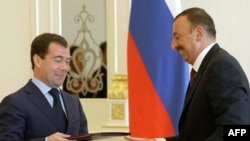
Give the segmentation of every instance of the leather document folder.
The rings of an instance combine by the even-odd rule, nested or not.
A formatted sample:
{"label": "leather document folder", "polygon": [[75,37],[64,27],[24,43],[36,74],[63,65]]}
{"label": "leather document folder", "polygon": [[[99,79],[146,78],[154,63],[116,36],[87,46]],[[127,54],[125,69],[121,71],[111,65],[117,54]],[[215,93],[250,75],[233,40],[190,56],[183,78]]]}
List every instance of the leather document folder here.
{"label": "leather document folder", "polygon": [[123,136],[130,135],[130,133],[126,132],[96,132],[98,133],[93,133],[87,134],[76,136],[72,136],[66,139],[69,139],[67,140],[80,141],[87,141],[98,140],[110,138],[114,137]]}

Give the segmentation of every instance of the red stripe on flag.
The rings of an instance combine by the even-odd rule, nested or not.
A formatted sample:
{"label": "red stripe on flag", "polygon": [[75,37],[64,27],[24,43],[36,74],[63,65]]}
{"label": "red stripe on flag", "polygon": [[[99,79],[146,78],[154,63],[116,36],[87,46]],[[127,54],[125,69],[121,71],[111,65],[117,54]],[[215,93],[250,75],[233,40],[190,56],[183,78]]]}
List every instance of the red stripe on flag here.
{"label": "red stripe on flag", "polygon": [[129,108],[130,112],[129,119],[130,120],[129,125],[130,131],[132,136],[139,137],[154,138],[159,137],[174,136],[175,132],[170,118],[154,87],[152,82],[143,63],[134,41],[131,33],[129,33],[128,38],[128,77],[129,101]]}

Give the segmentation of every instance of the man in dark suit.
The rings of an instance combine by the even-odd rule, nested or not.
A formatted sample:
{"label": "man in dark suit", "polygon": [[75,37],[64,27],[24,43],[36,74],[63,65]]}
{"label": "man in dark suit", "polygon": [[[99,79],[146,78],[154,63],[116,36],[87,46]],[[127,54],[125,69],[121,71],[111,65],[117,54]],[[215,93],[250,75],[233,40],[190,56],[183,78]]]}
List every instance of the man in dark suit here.
{"label": "man in dark suit", "polygon": [[165,139],[145,139],[127,136],[124,139],[136,141],[138,140],[143,141],[165,140],[170,141],[223,141],[223,125],[243,125],[250,124],[250,93],[248,80],[243,70],[237,60],[216,43],[216,32],[214,23],[211,17],[207,14],[205,10],[198,8],[191,8],[182,12],[175,18],[173,26],[173,31],[172,48],[180,53],[183,57],[185,61],[189,63],[196,72],[197,72],[193,81],[192,86],[190,83],[187,90],[183,109],[179,123],[179,135],[174,137],[169,137]]}
{"label": "man in dark suit", "polygon": [[[67,73],[69,69],[70,55],[67,42],[64,38],[58,35],[49,33],[45,33],[36,37],[31,44],[31,60],[34,77],[23,87],[17,91],[5,97],[0,104],[0,141],[56,141],[60,140],[67,141],[66,138],[72,135],[88,134],[87,121],[80,102],[78,98],[67,93],[61,90],[60,87],[62,85]],[[58,91],[59,100],[56,102],[50,91],[53,88]],[[58,116],[56,111],[53,111],[56,103],[59,103],[60,111],[63,116]],[[64,117],[62,121],[58,122],[61,117]]]}

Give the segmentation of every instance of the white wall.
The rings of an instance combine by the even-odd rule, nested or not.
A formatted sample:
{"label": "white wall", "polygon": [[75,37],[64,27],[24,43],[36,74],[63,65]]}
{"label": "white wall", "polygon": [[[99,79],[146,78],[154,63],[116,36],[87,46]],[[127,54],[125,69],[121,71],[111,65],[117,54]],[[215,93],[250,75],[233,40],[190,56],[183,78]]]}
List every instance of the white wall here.
{"label": "white wall", "polygon": [[6,95],[10,93],[15,91],[22,86],[27,82],[31,75],[31,68],[29,56],[29,51],[31,39],[31,23],[30,25],[31,18],[31,14],[30,4],[29,0],[16,1],[14,0],[0,0],[0,41],[1,45],[0,50],[0,63],[1,67],[0,72],[1,76],[0,85],[0,100]]}
{"label": "white wall", "polygon": [[1,67],[0,72],[1,76],[0,87],[0,101],[5,96],[15,91],[23,86],[32,77],[32,73],[30,59],[30,46],[31,42],[35,36],[41,33],[46,32],[52,32],[59,33],[59,14],[59,6],[60,0],[0,0],[0,41],[1,45],[0,50],[0,63]]}

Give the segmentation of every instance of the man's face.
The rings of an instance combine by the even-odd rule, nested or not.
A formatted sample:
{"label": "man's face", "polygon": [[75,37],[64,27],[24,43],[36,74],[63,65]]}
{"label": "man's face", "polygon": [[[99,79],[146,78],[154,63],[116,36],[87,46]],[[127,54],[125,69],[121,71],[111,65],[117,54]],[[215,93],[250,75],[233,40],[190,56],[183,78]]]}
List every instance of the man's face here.
{"label": "man's face", "polygon": [[50,43],[49,47],[48,52],[44,59],[40,58],[39,61],[36,66],[38,69],[38,76],[35,76],[46,84],[50,87],[58,88],[59,87],[62,85],[69,70],[70,57],[70,53],[68,49],[59,44],[55,43]]}
{"label": "man's face", "polygon": [[193,64],[197,56],[197,49],[199,45],[196,43],[198,43],[196,39],[196,33],[195,29],[192,29],[190,24],[186,17],[187,16],[179,16],[175,21],[173,25],[173,36],[172,43],[171,45],[172,49],[177,50],[182,56],[184,60],[190,64]]}

